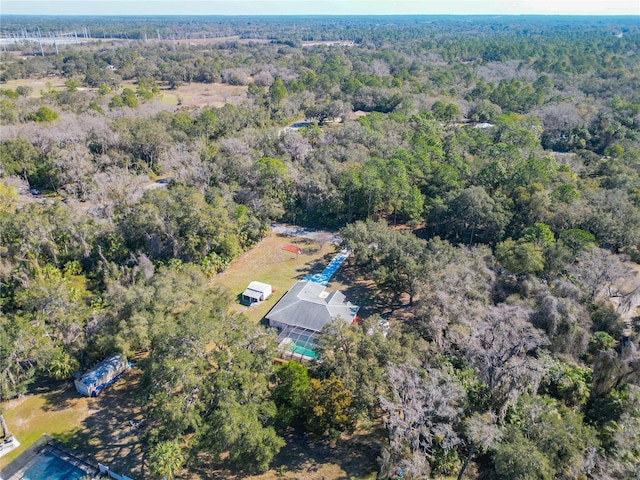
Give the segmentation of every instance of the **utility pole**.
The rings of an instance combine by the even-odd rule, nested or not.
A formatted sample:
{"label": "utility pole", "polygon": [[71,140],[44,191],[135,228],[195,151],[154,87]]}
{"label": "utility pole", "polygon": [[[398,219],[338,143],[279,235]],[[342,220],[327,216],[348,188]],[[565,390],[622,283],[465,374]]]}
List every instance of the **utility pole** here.
{"label": "utility pole", "polygon": [[39,27],[38,28],[38,33],[37,35],[39,43],[42,56],[44,57],[45,55],[43,48],[42,42],[41,35]]}
{"label": "utility pole", "polygon": [[36,55],[34,51],[32,42],[28,40],[28,33],[25,28],[24,30],[23,28],[24,34],[24,40],[25,44],[28,44],[31,50],[31,54],[34,56]]}

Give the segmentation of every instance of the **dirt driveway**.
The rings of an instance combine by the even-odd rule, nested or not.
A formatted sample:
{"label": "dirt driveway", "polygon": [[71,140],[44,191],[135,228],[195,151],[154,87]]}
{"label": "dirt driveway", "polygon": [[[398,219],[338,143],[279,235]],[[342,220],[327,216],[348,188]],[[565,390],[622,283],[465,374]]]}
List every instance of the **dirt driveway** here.
{"label": "dirt driveway", "polygon": [[337,233],[324,230],[316,230],[288,224],[280,223],[273,223],[270,227],[271,231],[277,235],[297,237],[305,238],[311,240],[324,243],[329,242],[336,244],[340,243],[341,238]]}

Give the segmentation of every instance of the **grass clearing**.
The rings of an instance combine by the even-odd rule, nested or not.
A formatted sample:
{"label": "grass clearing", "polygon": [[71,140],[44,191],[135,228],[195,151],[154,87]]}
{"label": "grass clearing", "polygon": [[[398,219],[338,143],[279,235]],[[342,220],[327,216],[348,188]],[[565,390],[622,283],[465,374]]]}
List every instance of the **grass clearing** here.
{"label": "grass clearing", "polygon": [[80,429],[83,421],[89,416],[90,412],[88,398],[79,396],[72,387],[71,382],[45,382],[27,394],[3,404],[4,416],[10,431],[21,443],[20,447],[16,448],[0,459],[0,470],[5,467],[22,452],[37,440],[45,433],[55,438],[61,435],[68,435]]}
{"label": "grass clearing", "polygon": [[61,91],[66,89],[65,82],[67,79],[57,76],[50,76],[43,78],[36,79],[32,78],[9,80],[1,84],[0,83],[0,88],[14,90],[20,86],[28,87],[31,89],[30,98],[39,98],[42,96],[41,91],[45,91],[51,89],[55,91]]}
{"label": "grass clearing", "polygon": [[[157,100],[166,105],[197,108],[198,107],[211,106],[219,108],[228,103],[237,105],[246,100],[248,87],[246,86],[237,86],[220,83],[205,83],[193,82],[180,85],[177,89],[171,89],[167,86],[160,86],[161,97]],[[118,93],[125,87],[130,88],[135,91],[137,88],[137,82],[133,80],[122,81]]]}
{"label": "grass clearing", "polygon": [[[159,101],[169,106],[199,107],[210,106],[219,108],[228,103],[238,105],[247,99],[248,86],[239,86],[220,83],[200,83],[195,82],[181,85],[176,89],[172,90],[167,87],[161,87],[162,96]],[[9,80],[0,84],[0,88],[14,90],[20,86],[30,87],[31,91],[29,95],[30,98],[40,98],[43,91],[51,90],[56,91],[62,91],[66,89],[65,83],[68,79],[56,75],[43,78],[33,78]],[[137,83],[133,80],[126,80],[121,82],[120,87],[109,95],[121,92],[123,88],[130,88],[136,91]],[[96,92],[98,89],[81,87],[80,90]]]}
{"label": "grass clearing", "polygon": [[[224,286],[237,296],[237,300],[232,306],[233,310],[244,313],[252,322],[259,322],[295,282],[302,279],[307,275],[321,272],[335,252],[335,248],[329,240],[331,235],[327,235],[327,240],[313,240],[297,237],[282,236],[272,233],[256,246],[232,262],[226,270],[213,278],[212,284],[219,284]],[[270,284],[274,291],[273,295],[261,304],[248,307],[240,304],[240,296],[250,282],[254,280]],[[281,249],[287,245],[296,245],[302,249],[302,253],[298,255]]]}
{"label": "grass clearing", "polygon": [[246,100],[248,87],[244,86],[237,86],[219,83],[191,83],[189,84],[184,84],[173,90],[166,88],[162,88],[162,97],[161,101],[166,104],[187,107],[192,107],[213,106],[219,108],[228,103],[237,105]]}

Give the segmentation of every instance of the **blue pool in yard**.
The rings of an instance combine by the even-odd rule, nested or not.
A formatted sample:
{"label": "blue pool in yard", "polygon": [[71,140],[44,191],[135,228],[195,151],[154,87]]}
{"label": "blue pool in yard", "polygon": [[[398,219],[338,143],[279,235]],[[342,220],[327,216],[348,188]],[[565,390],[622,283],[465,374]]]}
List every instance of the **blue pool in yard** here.
{"label": "blue pool in yard", "polygon": [[298,355],[304,356],[310,359],[318,359],[319,355],[308,347],[316,347],[312,343],[311,345],[304,343],[306,342],[301,342],[295,341],[292,345],[289,351],[293,354]]}
{"label": "blue pool in yard", "polygon": [[78,480],[91,474],[87,471],[62,458],[51,450],[45,449],[37,456],[18,478],[25,480]]}

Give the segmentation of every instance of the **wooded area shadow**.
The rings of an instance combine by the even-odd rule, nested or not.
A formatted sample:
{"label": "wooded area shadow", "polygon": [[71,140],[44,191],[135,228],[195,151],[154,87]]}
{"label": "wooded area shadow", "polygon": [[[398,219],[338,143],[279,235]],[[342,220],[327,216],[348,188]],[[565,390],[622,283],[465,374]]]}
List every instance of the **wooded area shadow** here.
{"label": "wooded area shadow", "polygon": [[327,440],[311,443],[304,435],[297,433],[292,433],[284,437],[287,444],[276,457],[272,467],[277,470],[283,465],[285,472],[290,471],[295,476],[297,472],[317,473],[317,478],[325,478],[321,470],[323,464],[333,464],[340,468],[347,475],[333,478],[358,478],[375,473],[378,468],[376,460],[379,455],[379,445],[373,440],[378,440],[376,431],[363,435],[355,435],[346,440],[340,440],[333,445]]}
{"label": "wooded area shadow", "polygon": [[335,276],[330,283],[330,290],[338,289],[344,293],[348,301],[360,306],[359,316],[366,317],[377,314],[384,317],[392,314],[397,310],[406,307],[407,304],[402,297],[398,298],[394,298],[384,294],[379,291],[371,279],[363,279],[358,271],[346,263],[337,271]]}
{"label": "wooded area shadow", "polygon": [[[375,474],[378,470],[377,459],[380,454],[379,447],[380,430],[374,430],[365,434],[357,434],[333,443],[328,440],[324,440],[317,442],[310,442],[303,433],[291,432],[285,435],[286,444],[272,462],[270,470],[263,475],[249,476],[252,479],[271,479],[277,477],[287,479],[313,479],[338,480],[354,478],[366,478]],[[199,479],[232,480],[239,480],[248,477],[246,473],[233,471],[227,463],[217,464],[205,455],[200,455],[198,465],[191,465],[190,469]]]}
{"label": "wooded area shadow", "polygon": [[144,422],[139,410],[136,406],[134,396],[139,380],[140,372],[135,370],[124,373],[122,381],[106,389],[97,397],[89,399],[89,416],[83,421],[80,429],[57,438],[70,448],[87,455],[94,460],[110,467],[113,471],[135,478],[143,478],[143,464],[140,437],[144,429]]}
{"label": "wooded area shadow", "polygon": [[37,386],[30,389],[30,393],[37,395],[41,395],[44,400],[42,407],[43,410],[49,412],[61,411],[72,407],[78,397],[72,381],[65,381],[45,380],[38,382]]}

